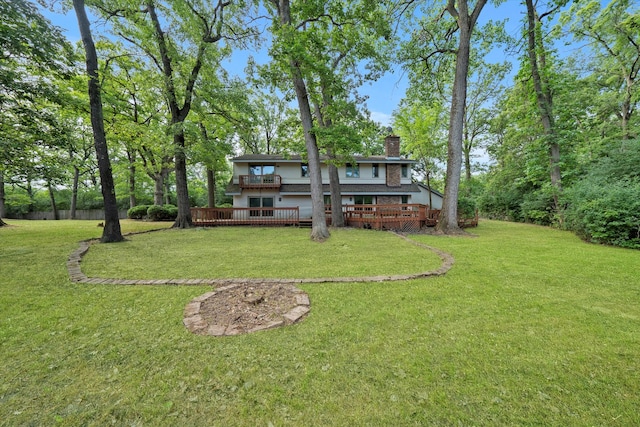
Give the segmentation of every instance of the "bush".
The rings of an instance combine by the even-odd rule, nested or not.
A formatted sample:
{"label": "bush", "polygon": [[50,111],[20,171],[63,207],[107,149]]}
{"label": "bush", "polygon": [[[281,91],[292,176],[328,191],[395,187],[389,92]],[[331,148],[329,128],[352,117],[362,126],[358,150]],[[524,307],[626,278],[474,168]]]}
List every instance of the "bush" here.
{"label": "bush", "polygon": [[511,188],[507,188],[500,190],[488,191],[479,198],[479,206],[484,216],[491,219],[496,219],[514,221],[518,222],[523,220],[521,211],[522,195],[519,191]]}
{"label": "bush", "polygon": [[471,199],[466,197],[460,197],[458,200],[457,211],[458,209],[458,216],[462,218],[471,218],[475,217],[476,206],[475,202]]}
{"label": "bush", "polygon": [[587,181],[573,188],[566,193],[568,205],[565,215],[567,228],[573,231],[583,239],[591,242],[614,245],[622,247],[640,249],[640,182],[628,181],[622,181],[615,183],[610,183],[606,186],[597,186]]}
{"label": "bush", "polygon": [[553,193],[550,187],[546,187],[539,190],[525,195],[520,207],[525,222],[547,226],[553,224],[555,219]]}
{"label": "bush", "polygon": [[145,219],[147,216],[147,212],[150,207],[150,205],[139,205],[134,207],[133,207],[128,210],[127,213],[128,218],[133,219]]}
{"label": "bush", "polygon": [[565,191],[562,201],[567,206],[565,212],[565,227],[584,239],[591,242],[614,245],[622,247],[640,249],[640,170],[637,166],[640,159],[640,145],[635,141],[622,141],[611,149],[607,155],[590,165],[582,179]]}
{"label": "bush", "polygon": [[31,209],[32,201],[30,197],[26,194],[22,194],[17,192],[7,193],[5,201],[6,216],[11,217],[19,217],[28,213]]}
{"label": "bush", "polygon": [[148,208],[147,213],[147,218],[152,221],[172,221],[176,219],[178,212],[177,207],[173,205],[163,205],[161,206],[157,205],[153,205]]}

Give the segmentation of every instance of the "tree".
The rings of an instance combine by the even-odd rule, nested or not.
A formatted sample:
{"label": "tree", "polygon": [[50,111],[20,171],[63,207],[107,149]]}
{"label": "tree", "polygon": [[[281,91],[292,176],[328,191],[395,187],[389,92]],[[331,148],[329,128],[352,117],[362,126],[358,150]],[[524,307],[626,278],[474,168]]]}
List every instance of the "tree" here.
{"label": "tree", "polygon": [[101,96],[98,78],[98,60],[97,55],[84,5],[84,0],[72,0],[86,54],[86,67],[88,78],[88,90],[94,141],[100,174],[102,191],[104,201],[105,221],[101,241],[105,243],[116,242],[124,240],[121,231],[114,185],[104,127]]}
{"label": "tree", "polygon": [[161,206],[164,202],[164,184],[173,166],[173,152],[171,143],[167,140],[165,132],[167,121],[166,116],[163,112],[164,100],[162,93],[162,83],[150,68],[145,58],[128,51],[118,44],[109,42],[101,42],[100,47],[104,59],[101,70],[103,95],[107,118],[107,134],[126,152],[129,201],[130,208],[136,205],[136,176],[139,169],[144,171],[154,182],[154,204]]}
{"label": "tree", "polygon": [[[173,0],[165,2],[158,0],[145,0],[143,10],[125,1],[105,0],[98,6],[102,13],[113,20],[115,32],[145,54],[152,62],[162,77],[164,95],[169,113],[169,128],[173,139],[178,213],[174,227],[188,229],[192,224],[188,191],[185,130],[184,125],[191,110],[195,92],[200,79],[202,67],[213,67],[217,70],[223,57],[228,54],[230,43],[235,42],[242,44],[254,35],[254,30],[243,23],[246,13],[244,2],[217,0],[211,3],[204,1]],[[214,49],[223,40],[228,46]]]}
{"label": "tree", "polygon": [[71,48],[58,29],[52,26],[38,11],[35,5],[26,0],[0,1],[0,14],[4,22],[0,27],[0,177],[0,225],[4,224],[1,218],[5,212],[4,185],[13,176],[23,176],[32,173],[37,162],[33,162],[33,150],[43,153],[44,146],[52,142],[51,134],[47,134],[47,129],[57,129],[59,123],[54,111],[59,105],[57,93],[54,82],[67,74],[69,64],[63,58],[71,58]]}
{"label": "tree", "polygon": [[430,106],[422,105],[416,101],[410,102],[404,102],[393,114],[393,129],[403,140],[402,149],[409,157],[418,161],[419,173],[423,174],[429,191],[429,206],[433,206],[431,198],[431,177],[440,171],[440,164],[444,163],[446,156],[446,134],[445,111],[442,105],[436,102]]}
{"label": "tree", "polygon": [[[510,68],[509,63],[489,64],[477,59],[473,67],[474,71],[469,83],[469,91],[466,104],[464,120],[464,132],[462,149],[466,181],[470,181],[472,176],[472,169],[471,160],[473,150],[477,148],[481,140],[485,138],[488,133],[490,118],[493,113],[490,109],[490,104],[503,90],[501,83]],[[485,51],[479,55],[484,56]]]}
{"label": "tree", "polygon": [[341,205],[340,185],[337,166],[349,161],[355,154],[363,152],[363,140],[371,127],[364,107],[364,99],[358,95],[357,90],[365,80],[375,80],[388,63],[386,47],[391,34],[385,2],[366,0],[348,2],[336,1],[325,2],[319,1],[294,2],[273,0],[271,4],[274,8],[274,32],[276,40],[272,55],[271,75],[275,76],[285,70],[294,87],[299,106],[311,181],[312,202],[314,207],[313,220],[317,229],[324,229],[324,202],[319,172],[317,180],[314,175],[316,151],[327,156],[332,209],[332,224],[339,227],[343,220]]}
{"label": "tree", "polygon": [[542,35],[541,20],[555,11],[559,6],[546,13],[539,14],[534,5],[533,0],[526,0],[527,12],[527,51],[532,79],[541,122],[544,129],[546,143],[549,151],[550,177],[553,190],[554,208],[558,214],[561,209],[558,202],[562,187],[560,165],[560,145],[557,139],[553,106],[553,100],[552,83],[549,78],[547,54]]}
{"label": "tree", "polygon": [[307,87],[304,77],[303,68],[305,64],[304,40],[299,34],[299,29],[304,26],[304,22],[293,23],[292,18],[291,6],[289,0],[270,0],[275,12],[275,18],[273,26],[274,42],[275,48],[271,55],[274,60],[279,59],[285,62],[284,67],[294,87],[302,125],[309,168],[311,197],[312,203],[312,225],[311,238],[316,241],[325,241],[330,235],[326,222],[322,184],[320,157],[316,136],[313,130],[313,120]]}
{"label": "tree", "polygon": [[449,0],[446,7],[447,12],[454,18],[460,31],[458,46],[456,54],[456,69],[452,96],[449,129],[447,163],[447,170],[443,206],[436,229],[445,233],[454,233],[459,232],[457,213],[458,192],[460,181],[462,158],[462,146],[467,88],[467,80],[469,69],[469,62],[471,47],[471,36],[481,11],[487,0],[478,0],[471,11],[467,0],[461,0],[457,2]]}
{"label": "tree", "polygon": [[636,6],[632,8],[633,2],[626,0],[611,1],[603,9],[600,1],[575,2],[569,11],[563,14],[562,20],[578,40],[585,40],[589,41],[594,54],[591,62],[600,75],[603,86],[610,88],[616,93],[617,115],[620,121],[621,135],[623,139],[630,139],[636,136],[630,126],[631,120],[640,100],[638,85],[638,79],[640,71],[640,12]]}

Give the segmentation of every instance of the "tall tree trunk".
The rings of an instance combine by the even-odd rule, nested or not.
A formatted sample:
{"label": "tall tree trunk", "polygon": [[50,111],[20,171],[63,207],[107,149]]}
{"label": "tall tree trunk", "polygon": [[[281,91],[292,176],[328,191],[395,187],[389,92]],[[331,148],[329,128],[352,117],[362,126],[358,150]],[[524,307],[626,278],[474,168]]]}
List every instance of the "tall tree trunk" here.
{"label": "tall tree trunk", "polygon": [[136,151],[132,149],[127,148],[127,155],[129,163],[128,174],[129,205],[131,209],[137,205],[136,194],[136,163],[135,165],[136,157]]}
{"label": "tall tree trunk", "polygon": [[215,175],[215,171],[210,168],[207,168],[207,184],[208,206],[210,208],[215,208],[215,194],[216,186]]}
{"label": "tall tree trunk", "polygon": [[448,0],[447,11],[457,20],[460,33],[456,61],[456,66],[450,116],[448,143],[448,153],[444,200],[442,209],[436,229],[445,233],[461,233],[457,219],[457,207],[461,174],[462,154],[462,144],[470,53],[470,43],[472,32],[482,8],[486,5],[486,0],[478,0],[472,14],[469,15],[467,0]]}
{"label": "tall tree trunk", "polygon": [[4,176],[4,172],[0,170],[0,220],[2,219],[1,218],[6,216],[6,204],[5,206],[6,201],[5,188]]}
{"label": "tall tree trunk", "polygon": [[331,209],[331,223],[333,227],[345,227],[344,216],[342,209],[342,198],[339,177],[338,168],[332,160],[331,157],[328,167],[330,187]]}
{"label": "tall tree trunk", "polygon": [[175,154],[176,193],[178,213],[176,220],[172,226],[176,228],[189,228],[193,225],[190,210],[186,167],[185,138],[184,130],[182,126],[191,108],[191,99],[195,82],[202,64],[202,60],[205,50],[204,44],[200,45],[194,66],[191,71],[185,94],[185,101],[182,107],[178,106],[177,92],[175,86],[172,61],[170,57],[166,39],[157,15],[154,1],[147,0],[147,9],[153,25],[161,59],[166,92],[171,116],[171,123],[174,134],[173,141]]}
{"label": "tall tree trunk", "polygon": [[[336,165],[336,157],[333,149],[329,147],[326,149],[328,160],[327,165],[328,169],[331,207],[331,225],[334,227],[345,227],[344,216],[342,209],[342,198],[338,168]],[[320,126],[324,128],[331,128],[332,124],[332,119],[325,119],[322,108],[316,102],[314,106],[316,118]],[[322,87],[322,92],[324,103],[323,107],[327,107],[330,101],[330,97],[326,95],[325,87]]]}
{"label": "tall tree trunk", "polygon": [[181,129],[174,137],[174,143],[176,147],[175,160],[176,195],[178,211],[178,216],[173,226],[177,228],[189,228],[193,225],[190,210],[190,205],[188,191],[188,185],[186,167],[185,142],[184,132]]}
{"label": "tall tree trunk", "polygon": [[[540,68],[544,66],[544,58],[543,45],[538,27],[539,22],[536,10],[532,0],[526,0],[528,28],[528,54],[531,67],[532,78],[539,112],[544,131],[549,154],[550,174],[551,183],[554,190],[553,198],[555,212],[560,214],[559,196],[562,191],[560,164],[560,147],[557,140],[553,115],[553,102],[551,89],[548,81],[544,81]],[[540,61],[538,60],[539,56],[538,51],[540,50]]]}
{"label": "tall tree trunk", "polygon": [[[312,203],[312,224],[311,239],[317,241],[322,241],[328,238],[330,235],[326,222],[322,184],[321,167],[319,152],[315,134],[313,132],[313,124],[310,104],[307,90],[300,65],[293,57],[289,57],[290,76],[293,84],[297,99],[304,136],[309,168],[311,197]],[[278,3],[278,11],[281,24],[287,26],[291,26],[291,16],[289,0],[280,0]]]}
{"label": "tall tree trunk", "polygon": [[163,169],[164,194],[164,203],[167,204],[171,204],[171,190],[169,180],[170,169]]}
{"label": "tall tree trunk", "polygon": [[5,191],[4,172],[0,170],[0,226],[6,225],[7,224],[2,221],[2,218],[6,216],[5,195]]}
{"label": "tall tree trunk", "polygon": [[163,171],[154,173],[154,205],[162,206],[164,202],[164,175]]}
{"label": "tall tree trunk", "polygon": [[84,0],[73,0],[74,7],[86,55],[86,68],[89,79],[88,84],[88,89],[94,142],[100,175],[105,214],[105,222],[101,242],[116,242],[124,240],[121,232],[115,190],[104,127],[101,96],[98,77],[98,60],[97,55],[84,5]]}
{"label": "tall tree trunk", "polygon": [[299,108],[304,134],[309,168],[311,197],[312,201],[312,226],[311,239],[317,241],[323,241],[328,238],[330,234],[326,224],[326,220],[322,182],[320,157],[315,135],[312,130],[313,125],[307,90],[298,65],[295,61],[291,60],[291,68],[293,76],[293,81]]}
{"label": "tall tree trunk", "polygon": [[624,100],[622,103],[620,117],[621,115],[622,138],[624,140],[628,140],[632,138],[629,127],[629,123],[633,110],[631,106],[632,93],[631,89],[633,82],[630,78],[626,78],[627,82],[627,87],[625,91],[626,95]]}
{"label": "tall tree trunk", "polygon": [[464,130],[464,134],[463,145],[462,149],[465,168],[465,179],[468,183],[471,179],[471,159],[470,161],[471,153],[471,149],[473,144],[470,138],[467,125],[465,119]]}
{"label": "tall tree trunk", "polygon": [[51,207],[53,215],[54,220],[59,220],[60,218],[59,212],[57,206],[55,198],[54,190],[52,184],[49,182],[47,182],[47,186],[50,198]]}
{"label": "tall tree trunk", "polygon": [[70,207],[70,219],[76,219],[77,202],[78,194],[79,179],[80,171],[78,167],[75,164],[73,167],[74,170],[72,186],[72,195]]}

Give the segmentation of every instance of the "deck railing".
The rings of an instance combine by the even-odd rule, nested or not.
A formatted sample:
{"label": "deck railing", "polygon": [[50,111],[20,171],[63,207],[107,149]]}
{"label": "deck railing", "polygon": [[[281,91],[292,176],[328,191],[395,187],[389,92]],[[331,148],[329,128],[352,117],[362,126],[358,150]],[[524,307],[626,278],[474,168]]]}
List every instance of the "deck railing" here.
{"label": "deck railing", "polygon": [[286,208],[264,207],[262,208],[191,208],[191,214],[194,225],[218,226],[221,225],[299,225],[299,207],[294,207]]}
{"label": "deck railing", "polygon": [[[392,230],[408,232],[416,232],[426,226],[436,226],[440,210],[429,209],[428,205],[414,204],[394,205],[343,205],[342,208],[345,219],[345,225],[358,228],[367,228],[381,230]],[[297,226],[301,225],[301,221],[298,207],[282,208],[271,207],[267,208],[191,208],[193,225],[210,226],[239,225],[293,225]],[[458,222],[460,227],[472,227],[478,225],[478,215],[477,210],[474,218],[460,218]],[[326,211],[328,224],[331,217],[331,212],[329,207]],[[310,222],[307,218],[303,223]]]}
{"label": "deck railing", "polygon": [[267,188],[279,188],[281,185],[281,175],[267,174],[269,175],[239,175],[239,183],[240,187],[244,189]]}
{"label": "deck railing", "polygon": [[361,228],[367,228],[379,230],[385,229],[403,231],[416,231],[424,226],[429,210],[427,205],[417,204],[408,204],[370,205],[344,205],[343,209],[346,225]]}

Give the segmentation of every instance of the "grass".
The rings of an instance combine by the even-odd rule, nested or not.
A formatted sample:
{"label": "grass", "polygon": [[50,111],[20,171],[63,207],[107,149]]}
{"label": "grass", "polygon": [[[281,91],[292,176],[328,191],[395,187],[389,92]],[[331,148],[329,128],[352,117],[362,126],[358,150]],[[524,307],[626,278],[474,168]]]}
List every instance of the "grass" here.
{"label": "grass", "polygon": [[[369,230],[346,229],[333,231],[332,238],[321,244],[310,241],[308,230],[297,228],[276,228],[229,227],[185,230],[168,230],[162,233],[143,234],[132,236],[122,245],[95,245],[83,260],[83,270],[89,277],[108,277],[133,279],[184,278],[235,278],[239,277],[306,278],[391,275],[423,272],[437,269],[441,262],[436,254],[414,245],[410,245],[391,233],[381,233]],[[375,245],[371,240],[375,235]]]}
{"label": "grass", "polygon": [[[141,287],[80,285],[69,282],[64,263],[79,240],[100,236],[93,222],[74,221],[10,222],[14,226],[0,229],[0,380],[0,425],[7,425],[311,425],[640,425],[640,279],[637,274],[640,252],[585,244],[569,233],[533,226],[486,221],[472,231],[478,238],[411,236],[414,240],[446,250],[457,260],[445,277],[386,283],[333,283],[300,286],[311,296],[312,312],[300,325],[242,336],[216,338],[191,335],[182,325],[182,309],[192,298],[209,290],[205,287]],[[136,271],[122,270],[111,276],[160,277],[199,270],[196,276],[229,277],[269,275],[311,277],[318,273],[313,266],[326,260],[335,276],[358,275],[360,269],[378,269],[390,252],[406,251],[408,264],[398,269],[420,269],[432,262],[430,254],[386,233],[362,232],[364,243],[354,243],[352,231],[334,232],[330,240],[302,252],[306,232],[294,229],[222,229],[171,231],[135,236],[126,243],[91,247],[85,267],[100,270],[100,256],[108,257],[106,264],[125,270],[127,258]],[[266,248],[291,261],[273,268],[266,262],[247,264],[250,252],[227,254],[225,250],[240,246]],[[356,248],[389,248],[392,243],[398,247],[358,258]],[[124,221],[125,232],[158,225]],[[201,259],[206,240],[211,242],[211,261]],[[354,249],[340,252],[339,242],[347,239]],[[312,257],[302,268],[290,265]],[[184,260],[174,267],[170,264],[177,256]],[[328,261],[337,252],[342,262]]]}

